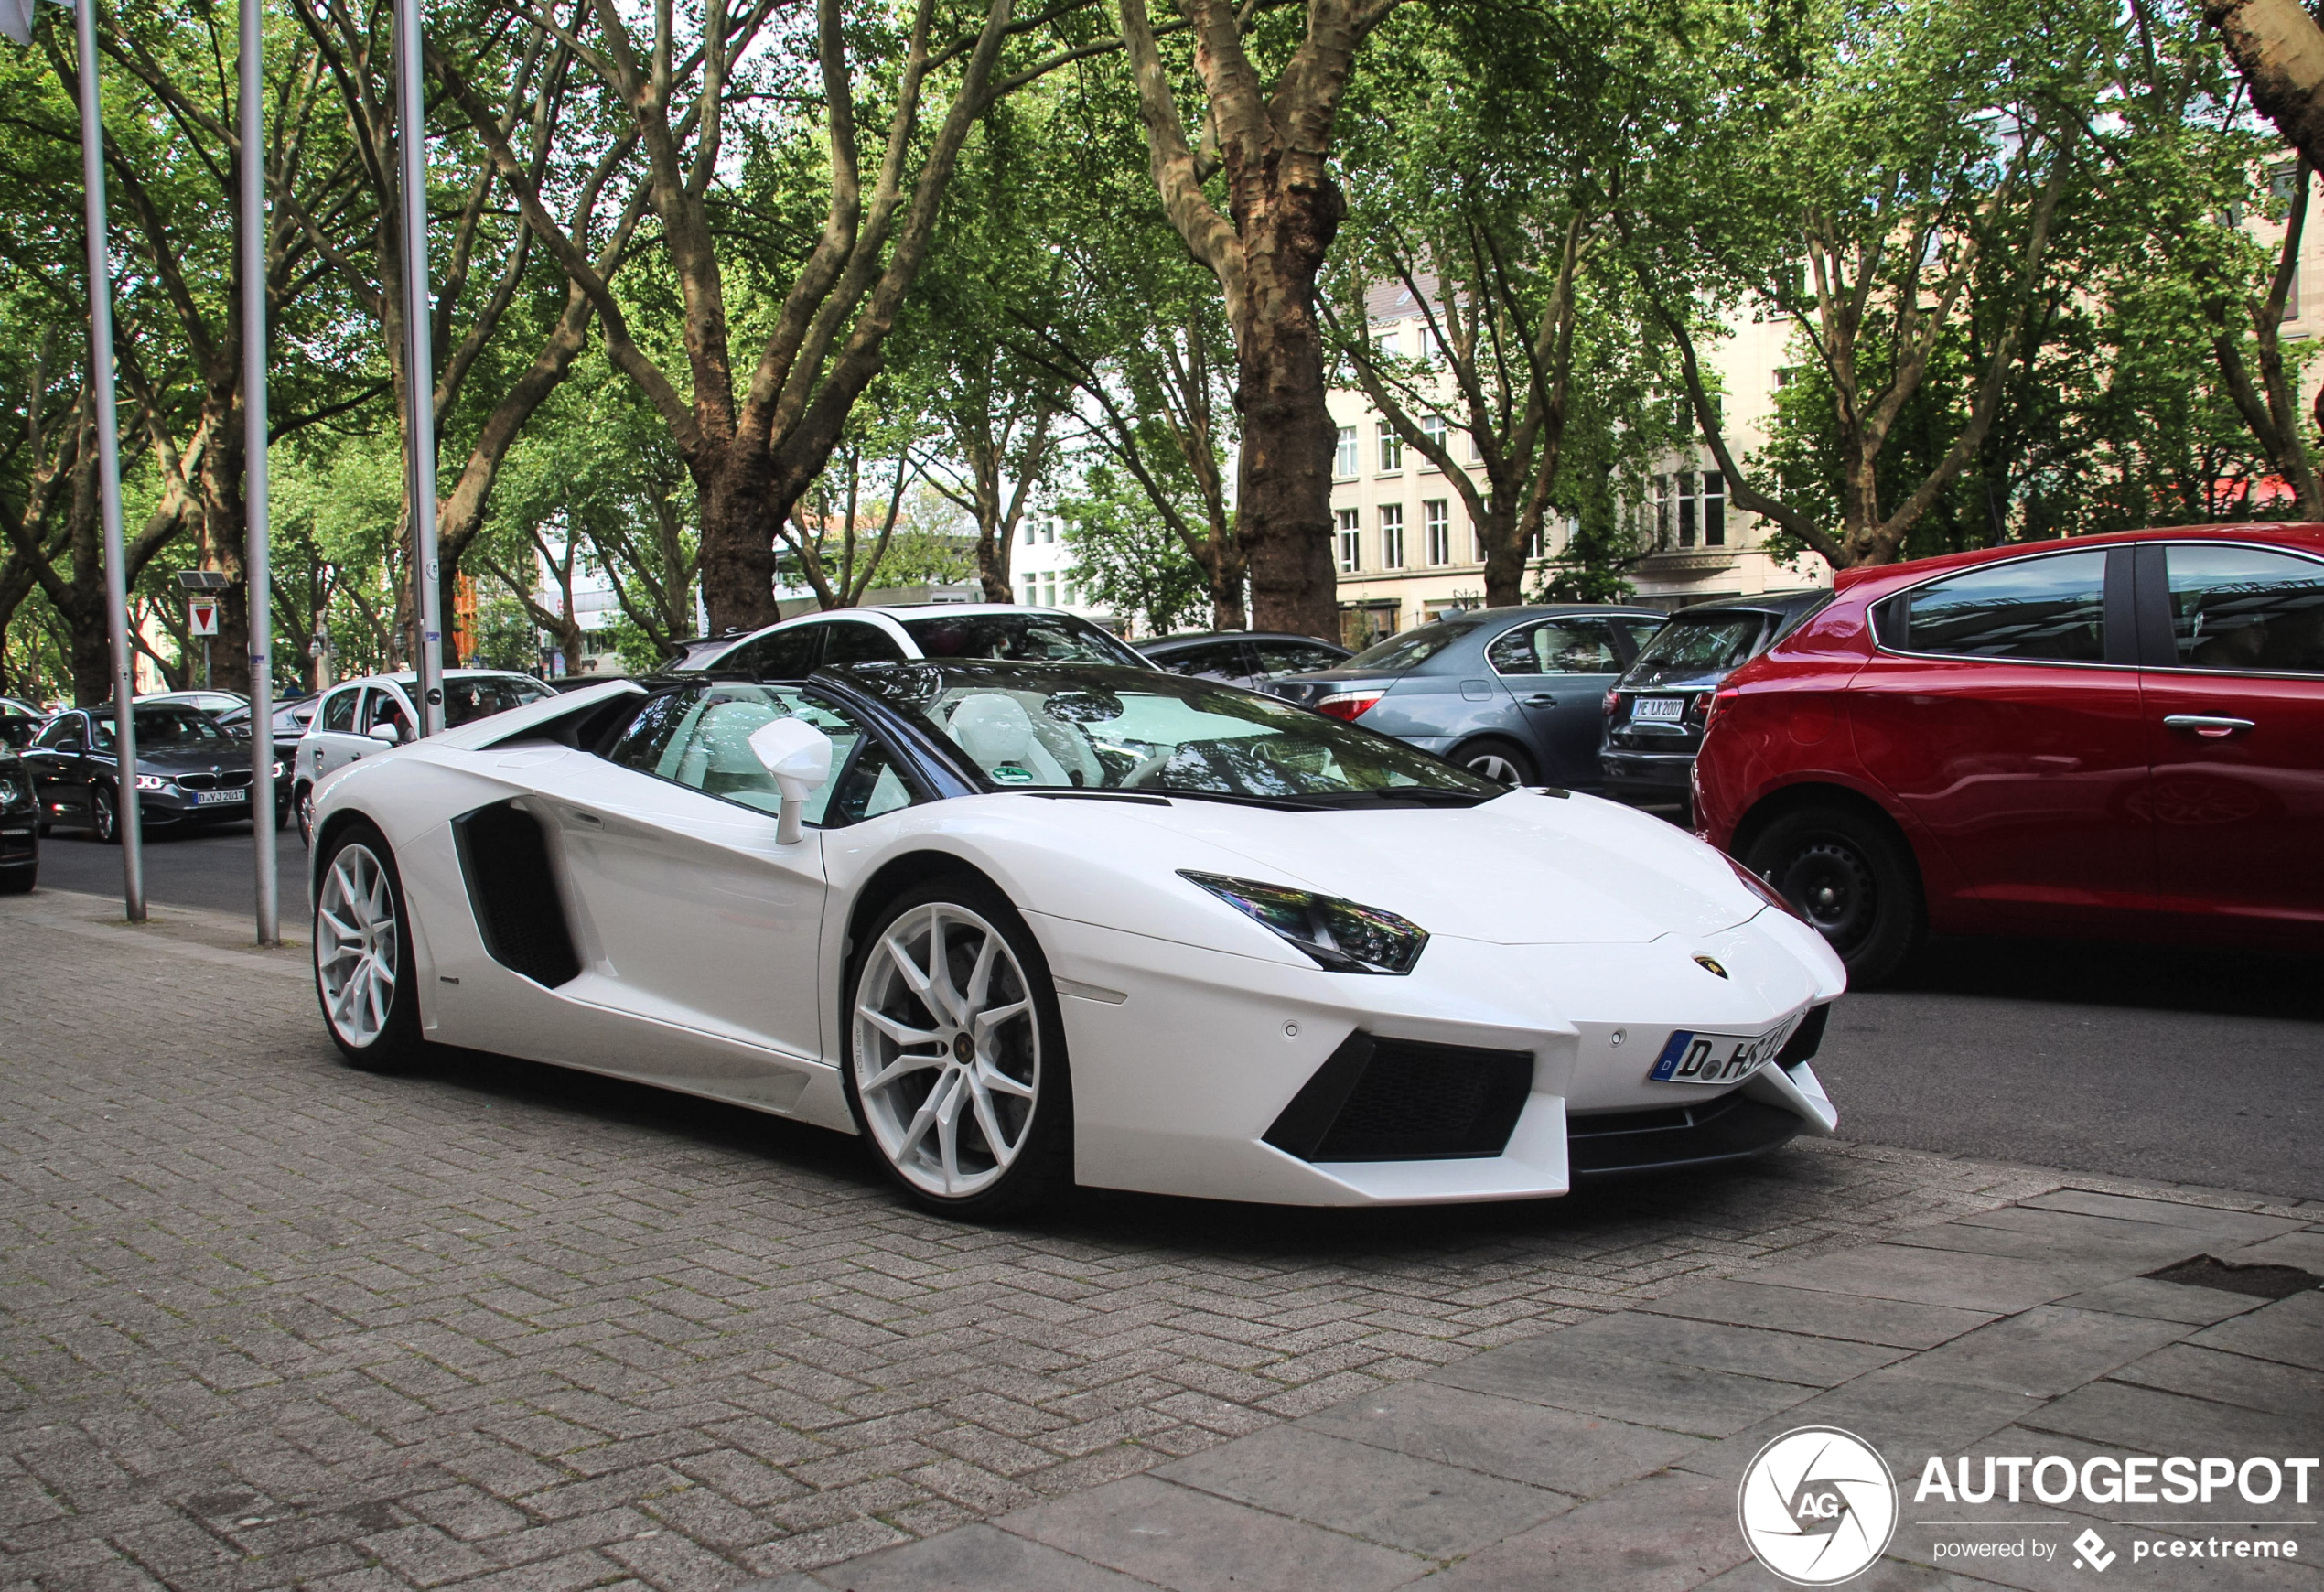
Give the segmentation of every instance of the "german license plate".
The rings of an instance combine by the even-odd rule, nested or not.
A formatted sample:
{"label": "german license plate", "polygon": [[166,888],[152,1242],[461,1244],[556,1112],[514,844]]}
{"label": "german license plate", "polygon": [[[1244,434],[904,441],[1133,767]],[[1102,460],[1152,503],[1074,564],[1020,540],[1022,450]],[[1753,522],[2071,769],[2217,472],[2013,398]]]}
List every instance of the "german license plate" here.
{"label": "german license plate", "polygon": [[1682,696],[1641,696],[1633,699],[1631,715],[1632,721],[1655,721],[1676,722],[1684,719],[1686,699]]}
{"label": "german license plate", "polygon": [[230,789],[193,792],[196,806],[223,805],[246,802],[250,797],[246,789]]}
{"label": "german license plate", "polygon": [[1691,1084],[1725,1084],[1743,1081],[1777,1056],[1797,1025],[1796,1017],[1763,1034],[1753,1036],[1684,1031],[1673,1032],[1649,1075],[1649,1081]]}

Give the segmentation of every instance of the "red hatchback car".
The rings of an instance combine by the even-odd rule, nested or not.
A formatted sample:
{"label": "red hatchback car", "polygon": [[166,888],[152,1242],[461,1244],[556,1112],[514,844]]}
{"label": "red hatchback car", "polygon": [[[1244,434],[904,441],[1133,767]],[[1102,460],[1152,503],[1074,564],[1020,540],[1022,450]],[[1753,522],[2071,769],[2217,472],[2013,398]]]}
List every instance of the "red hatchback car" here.
{"label": "red hatchback car", "polygon": [[2015,546],[1839,574],[1835,598],[1718,691],[1694,776],[1698,832],[1765,878],[1825,934],[1862,984],[1893,974],[1929,931],[2222,942],[2302,952],[2324,951],[2324,524],[2262,524],[2152,531]]}

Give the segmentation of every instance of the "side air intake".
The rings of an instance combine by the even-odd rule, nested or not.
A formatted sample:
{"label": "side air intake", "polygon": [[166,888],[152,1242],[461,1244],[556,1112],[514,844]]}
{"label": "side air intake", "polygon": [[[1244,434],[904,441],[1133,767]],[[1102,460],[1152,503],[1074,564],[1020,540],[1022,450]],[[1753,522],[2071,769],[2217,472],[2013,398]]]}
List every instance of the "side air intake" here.
{"label": "side air intake", "polygon": [[1491,1157],[1502,1154],[1531,1090],[1534,1058],[1529,1053],[1389,1039],[1357,1032],[1340,1046],[1292,1100],[1264,1135],[1264,1142],[1310,1162],[1411,1160]]}
{"label": "side air intake", "polygon": [[556,987],[577,976],[580,967],[540,822],[510,801],[478,809],[453,821],[457,849],[475,919],[487,951],[496,962],[547,987]]}

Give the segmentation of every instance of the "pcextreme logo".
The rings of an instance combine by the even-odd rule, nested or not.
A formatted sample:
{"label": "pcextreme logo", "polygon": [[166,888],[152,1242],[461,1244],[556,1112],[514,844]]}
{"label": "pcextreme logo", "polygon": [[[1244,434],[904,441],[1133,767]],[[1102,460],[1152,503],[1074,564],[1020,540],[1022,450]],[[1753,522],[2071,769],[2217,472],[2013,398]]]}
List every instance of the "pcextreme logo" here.
{"label": "pcextreme logo", "polygon": [[1763,1447],[1746,1468],[1738,1492],[1738,1521],[1744,1538],[1760,1563],[1776,1576],[1797,1586],[1824,1587],[1845,1581],[1868,1569],[1883,1554],[1897,1524],[1898,1497],[1895,1480],[1881,1455],[1865,1440],[1837,1427],[1808,1426],[1783,1433]]}

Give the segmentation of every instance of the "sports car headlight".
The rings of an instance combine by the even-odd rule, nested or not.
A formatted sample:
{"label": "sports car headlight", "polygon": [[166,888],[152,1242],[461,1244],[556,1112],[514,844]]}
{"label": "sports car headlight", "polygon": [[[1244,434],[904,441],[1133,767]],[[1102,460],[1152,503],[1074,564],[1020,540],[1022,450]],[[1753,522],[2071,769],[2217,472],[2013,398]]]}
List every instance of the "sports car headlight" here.
{"label": "sports car headlight", "polygon": [[135,789],[142,791],[160,791],[167,786],[167,780],[162,776],[140,774],[135,777]]}
{"label": "sports car headlight", "polygon": [[1404,974],[1410,972],[1429,938],[1426,930],[1396,915],[1345,899],[1305,890],[1189,870],[1179,870],[1180,876],[1254,919],[1329,970],[1353,973]]}

